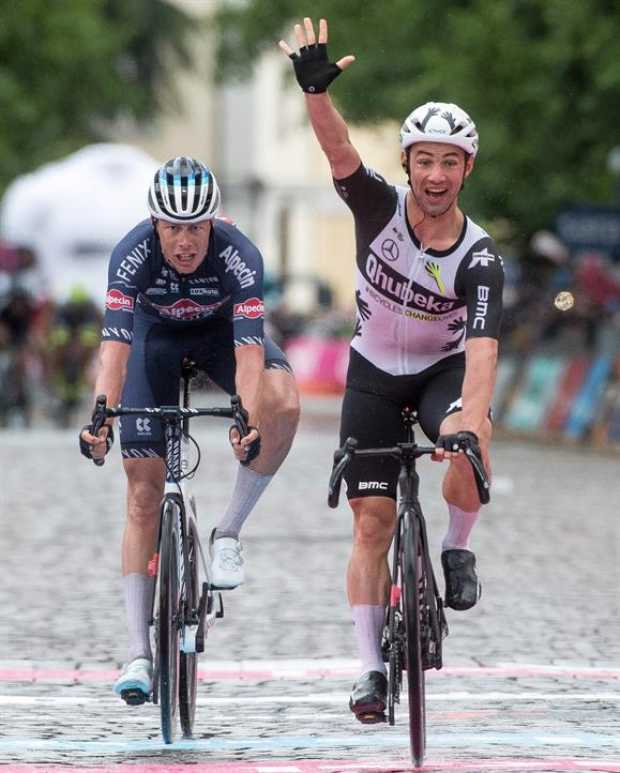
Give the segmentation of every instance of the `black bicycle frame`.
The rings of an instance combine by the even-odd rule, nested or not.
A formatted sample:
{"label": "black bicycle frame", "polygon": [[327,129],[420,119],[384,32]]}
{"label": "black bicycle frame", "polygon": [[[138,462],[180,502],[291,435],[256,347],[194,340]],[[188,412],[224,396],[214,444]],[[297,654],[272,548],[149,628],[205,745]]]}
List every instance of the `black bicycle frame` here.
{"label": "black bicycle frame", "polygon": [[[400,493],[396,527],[394,533],[392,564],[392,576],[394,584],[398,584],[399,579],[401,538],[403,533],[409,533],[409,529],[404,528],[404,519],[413,518],[417,523],[417,530],[419,538],[419,554],[423,567],[422,575],[428,579],[424,592],[434,597],[435,603],[428,599],[428,605],[432,629],[431,641],[437,642],[437,650],[434,654],[434,668],[441,668],[441,654],[442,628],[447,629],[447,624],[443,615],[443,604],[437,584],[430,556],[426,524],[419,501],[419,489],[420,479],[416,469],[416,459],[429,452],[429,449],[418,446],[415,442],[413,428],[416,422],[415,414],[406,407],[403,411],[403,417],[406,433],[406,442],[397,445],[400,450],[400,467],[398,479],[398,489]],[[390,634],[394,635],[394,621],[390,619]]]}

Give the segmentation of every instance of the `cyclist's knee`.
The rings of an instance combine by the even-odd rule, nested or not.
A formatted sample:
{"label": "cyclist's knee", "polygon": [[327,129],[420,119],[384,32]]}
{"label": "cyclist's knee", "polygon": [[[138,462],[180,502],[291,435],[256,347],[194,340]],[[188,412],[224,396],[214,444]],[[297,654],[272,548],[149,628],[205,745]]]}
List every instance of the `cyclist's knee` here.
{"label": "cyclist's knee", "polygon": [[385,553],[389,547],[393,533],[395,518],[395,503],[391,499],[383,497],[362,497],[353,499],[349,502],[354,514],[354,541],[357,547],[370,552]]}
{"label": "cyclist's knee", "polygon": [[136,525],[144,527],[151,526],[156,520],[159,506],[163,492],[164,482],[164,468],[162,459],[136,459],[123,461],[128,481],[128,519]]}
{"label": "cyclist's knee", "polygon": [[298,390],[293,376],[285,371],[274,371],[266,373],[265,380],[266,389],[265,394],[265,418],[285,422],[290,425],[296,426],[300,413],[300,404]]}

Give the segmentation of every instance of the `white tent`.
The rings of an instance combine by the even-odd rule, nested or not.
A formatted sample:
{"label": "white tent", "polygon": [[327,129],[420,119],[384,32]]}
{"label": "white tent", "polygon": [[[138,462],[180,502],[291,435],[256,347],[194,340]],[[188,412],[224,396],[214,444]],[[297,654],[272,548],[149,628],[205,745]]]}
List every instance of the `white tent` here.
{"label": "white tent", "polygon": [[75,285],[81,286],[97,301],[103,302],[107,281],[107,265],[112,248],[133,226],[148,216],[146,197],[150,180],[159,163],[141,150],[123,144],[103,143],[88,146],[61,160],[44,166],[32,173],[16,178],[8,188],[0,205],[0,232],[7,241],[30,246],[36,251],[52,297],[63,300]]}

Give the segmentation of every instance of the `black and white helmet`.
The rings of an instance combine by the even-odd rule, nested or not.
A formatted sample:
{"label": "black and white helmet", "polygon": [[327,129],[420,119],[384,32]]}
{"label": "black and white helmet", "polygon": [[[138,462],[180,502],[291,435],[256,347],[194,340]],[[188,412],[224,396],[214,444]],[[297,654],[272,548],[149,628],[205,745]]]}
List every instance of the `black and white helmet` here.
{"label": "black and white helmet", "polygon": [[405,150],[415,142],[434,142],[455,145],[461,148],[468,154],[475,158],[478,150],[479,137],[474,123],[467,113],[454,104],[437,102],[428,102],[412,111],[403,124],[400,131],[401,148]]}
{"label": "black and white helmet", "polygon": [[186,156],[179,156],[168,161],[157,170],[151,183],[148,194],[148,207],[152,216],[172,223],[187,224],[212,219],[216,216],[220,202],[220,192],[214,175],[202,162]]}

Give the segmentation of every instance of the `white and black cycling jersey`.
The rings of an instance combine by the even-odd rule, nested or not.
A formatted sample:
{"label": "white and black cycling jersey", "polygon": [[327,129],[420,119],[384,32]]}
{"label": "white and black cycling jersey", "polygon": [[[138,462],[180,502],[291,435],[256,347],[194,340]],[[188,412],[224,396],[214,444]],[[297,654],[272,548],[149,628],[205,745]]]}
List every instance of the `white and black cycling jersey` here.
{"label": "white and black cycling jersey", "polygon": [[337,192],[352,211],[355,218],[357,259],[357,318],[352,347],[381,370],[393,375],[407,375],[421,372],[444,358],[464,351],[466,339],[472,337],[498,337],[502,310],[503,264],[495,244],[485,230],[466,216],[460,237],[449,250],[441,251],[425,248],[416,237],[406,215],[407,187],[393,186],[373,171],[361,165],[350,177],[334,181]]}

